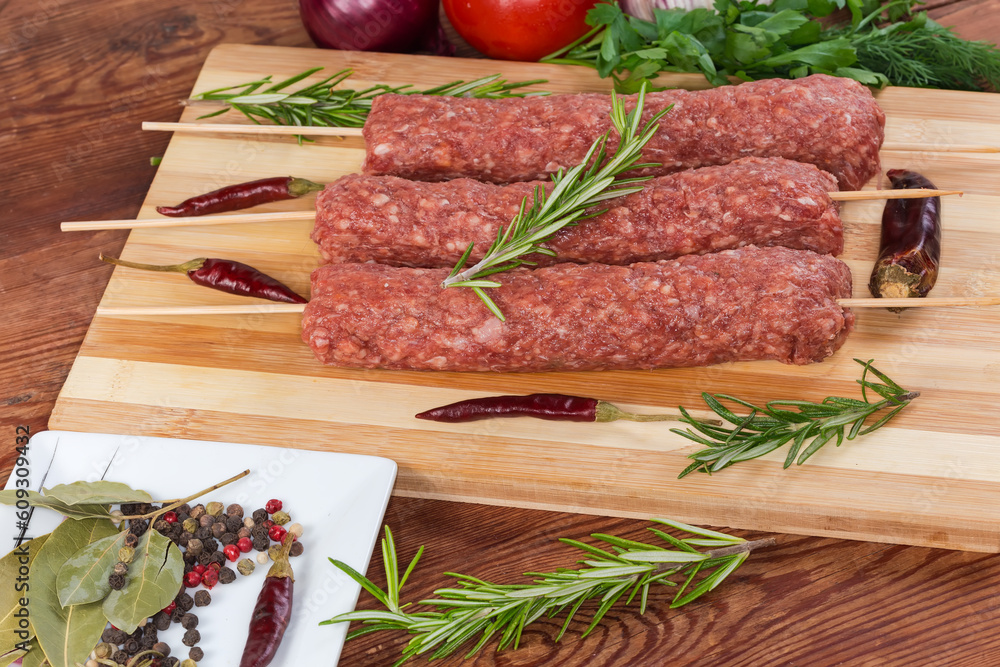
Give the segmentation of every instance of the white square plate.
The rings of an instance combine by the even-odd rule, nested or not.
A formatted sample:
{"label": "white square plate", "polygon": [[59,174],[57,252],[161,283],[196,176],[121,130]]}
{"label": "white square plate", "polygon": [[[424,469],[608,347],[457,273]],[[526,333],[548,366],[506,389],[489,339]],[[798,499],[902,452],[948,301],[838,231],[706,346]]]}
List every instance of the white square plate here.
{"label": "white square plate", "polygon": [[[188,496],[250,468],[252,474],[192,502],[241,503],[247,515],[274,497],[282,500],[293,521],[304,525],[304,554],[291,560],[295,578],[293,616],[273,665],[337,665],[346,634],[347,624],[319,626],[319,622],[353,609],[361,588],[328,561],[331,556],[365,573],[396,476],[397,464],[385,458],[230,443],[53,431],[45,431],[30,438],[27,472],[31,490],[80,480],[93,481],[100,479],[121,482],[150,493],[155,500]],[[212,604],[191,610],[198,616],[205,664],[217,667],[238,666],[247,635],[251,613],[269,565],[258,565],[252,575],[212,589]],[[31,538],[51,531],[62,519],[50,510],[35,509],[26,534]],[[8,551],[18,533],[13,507],[0,506],[0,530],[9,534],[2,552]],[[180,642],[183,631],[178,623],[159,635],[172,647],[171,655],[184,660],[189,650]],[[6,487],[12,489],[19,471],[16,467]]]}

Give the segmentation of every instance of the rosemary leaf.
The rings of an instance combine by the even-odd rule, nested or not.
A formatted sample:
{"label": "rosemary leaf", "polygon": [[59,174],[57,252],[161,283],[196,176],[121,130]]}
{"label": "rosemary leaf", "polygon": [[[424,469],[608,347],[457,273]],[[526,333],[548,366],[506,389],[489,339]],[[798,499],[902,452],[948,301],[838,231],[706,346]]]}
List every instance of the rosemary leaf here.
{"label": "rosemary leaf", "polygon": [[[919,392],[909,392],[872,366],[872,360],[865,362],[855,359],[864,369],[858,382],[861,386],[863,400],[829,396],[820,403],[794,400],[771,401],[762,408],[728,395],[702,394],[706,405],[735,428],[706,425],[693,418],[683,407],[679,408],[681,420],[691,427],[685,430],[671,429],[675,433],[706,447],[689,455],[694,462],[685,468],[678,477],[682,478],[695,471],[714,473],[739,462],[763,456],[791,442],[784,464],[785,469],[794,463],[801,465],[835,437],[837,445],[883,427],[917,396]],[[750,410],[746,416],[739,416],[724,405],[723,400],[735,403]],[[869,418],[884,412],[880,418],[865,426]],[[882,399],[875,401],[868,398],[869,390]],[[868,380],[869,373],[882,382]]]}
{"label": "rosemary leaf", "polygon": [[[611,116],[613,127],[620,137],[619,146],[613,155],[605,157],[608,133],[597,139],[579,164],[566,171],[561,170],[552,176],[553,188],[547,195],[542,188],[536,188],[532,205],[528,206],[528,197],[522,200],[519,211],[508,226],[500,228],[496,238],[482,259],[469,268],[464,268],[474,246],[471,242],[449,276],[442,282],[442,287],[470,287],[498,319],[506,321],[502,311],[484,289],[500,287],[500,283],[485,284],[482,278],[523,265],[534,264],[523,257],[535,253],[554,256],[553,252],[543,247],[558,231],[594,215],[587,211],[600,202],[639,191],[641,187],[625,187],[616,179],[624,172],[651,165],[639,162],[642,149],[658,129],[656,123],[670,108],[658,113],[639,131],[646,90],[645,84],[639,92],[635,108],[626,114],[623,99],[613,94]],[[624,181],[628,184],[639,183],[649,179],[644,177],[630,177]]]}
{"label": "rosemary leaf", "polygon": [[[585,602],[595,601],[599,604],[583,636],[593,631],[612,607],[624,598],[629,605],[638,595],[640,613],[645,613],[652,584],[677,588],[670,603],[671,608],[682,606],[713,590],[746,560],[751,550],[773,544],[773,538],[748,543],[742,538],[659,518],[653,521],[686,534],[680,538],[653,527],[647,530],[681,551],[668,550],[661,546],[599,533],[591,536],[618,551],[617,555],[575,540],[563,538],[559,541],[578,548],[590,556],[581,567],[546,573],[529,572],[530,584],[493,584],[468,575],[445,573],[456,580],[456,586],[435,590],[436,597],[415,603],[430,611],[404,612],[397,595],[423,552],[422,546],[401,579],[398,575],[397,552],[388,526],[381,544],[389,591],[383,590],[345,564],[333,559],[329,560],[356,581],[390,611],[357,610],[326,620],[322,624],[358,621],[363,625],[348,634],[348,639],[383,630],[404,630],[412,636],[397,665],[417,655],[427,655],[430,660],[446,657],[468,643],[473,645],[466,658],[472,657],[494,639],[498,650],[517,647],[526,627],[541,618],[567,614],[555,640],[561,639]],[[692,545],[719,546],[717,551],[699,551]],[[672,578],[683,580],[681,587]]]}

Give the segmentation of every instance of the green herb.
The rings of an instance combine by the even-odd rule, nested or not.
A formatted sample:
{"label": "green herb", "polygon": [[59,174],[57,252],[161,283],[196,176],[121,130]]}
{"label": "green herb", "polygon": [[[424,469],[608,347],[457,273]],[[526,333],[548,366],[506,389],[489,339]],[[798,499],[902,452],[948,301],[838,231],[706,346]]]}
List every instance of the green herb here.
{"label": "green herb", "polygon": [[[602,77],[613,76],[617,90],[631,92],[661,72],[700,72],[714,85],[725,85],[730,79],[797,78],[817,73],[848,77],[868,85],[883,86],[887,84],[968,90],[1000,89],[1000,51],[992,44],[963,40],[927,17],[926,12],[912,13],[919,0],[895,0],[882,7],[880,0],[777,0],[771,5],[758,0],[715,0],[714,9],[676,10],[653,9],[654,22],[625,15],[616,4],[600,3],[588,13],[587,21],[593,28],[587,35],[542,60],[546,62],[582,65],[595,68]],[[851,21],[826,27],[817,20],[846,7],[851,11]]]}
{"label": "green herb", "polygon": [[[590,633],[613,605],[627,595],[626,604],[639,595],[641,613],[645,613],[651,585],[678,586],[670,606],[675,609],[714,589],[745,561],[752,549],[774,545],[773,538],[749,542],[741,538],[668,520],[652,520],[690,536],[678,538],[652,526],[649,530],[673,549],[603,534],[591,536],[611,547],[611,551],[570,539],[559,540],[588,554],[579,569],[562,569],[549,573],[525,573],[534,580],[527,584],[493,584],[467,575],[445,573],[457,579],[457,587],[435,590],[437,597],[416,604],[433,609],[417,613],[406,610],[410,605],[400,603],[400,592],[423,552],[421,547],[400,578],[396,550],[390,529],[386,526],[382,549],[388,587],[384,591],[342,561],[328,559],[382,603],[389,611],[361,610],[342,614],[320,624],[360,621],[363,626],[347,635],[349,639],[380,630],[404,630],[413,635],[396,666],[415,656],[430,653],[429,660],[446,657],[480,636],[465,658],[471,657],[493,638],[499,636],[498,650],[517,647],[525,626],[539,619],[569,612],[555,641],[560,639],[585,601],[599,599],[599,606],[583,637]],[[710,547],[711,551],[700,551],[695,547]]]}
{"label": "green herb", "polygon": [[125,586],[120,590],[111,590],[104,600],[103,611],[108,621],[127,633],[133,632],[140,623],[165,607],[173,600],[181,586],[184,573],[184,562],[180,550],[172,541],[155,530],[149,529],[140,538],[126,576]]}
{"label": "green herb", "polygon": [[319,66],[273,84],[270,75],[258,80],[208,91],[194,96],[192,100],[221,102],[228,106],[198,118],[207,118],[223,114],[231,108],[240,112],[256,124],[262,120],[282,125],[303,126],[363,127],[374,98],[387,93],[409,95],[414,94],[457,97],[498,98],[536,96],[549,94],[541,91],[523,92],[521,88],[547,82],[543,80],[508,82],[498,74],[467,82],[461,80],[424,90],[414,90],[411,85],[393,86],[378,84],[359,90],[336,88],[353,74],[353,69],[344,69],[318,82],[292,92],[283,92],[286,88],[322,70]]}
{"label": "green herb", "polygon": [[[791,442],[791,446],[783,466],[787,469],[794,462],[800,465],[835,437],[838,448],[845,439],[850,440],[878,429],[886,424],[920,393],[907,391],[872,366],[872,361],[854,360],[865,368],[858,382],[862,389],[862,400],[830,396],[819,403],[804,401],[772,401],[761,407],[728,395],[703,393],[702,397],[708,407],[734,427],[714,426],[693,418],[681,407],[682,421],[691,425],[695,430],[670,429],[675,433],[708,447],[688,456],[695,461],[680,474],[681,478],[695,471],[714,473],[738,462],[763,456]],[[748,415],[737,415],[723,405],[722,401],[729,401],[750,409]],[[871,424],[864,426],[867,419],[885,410],[889,411]],[[869,401],[868,389],[877,394],[883,400]],[[882,383],[868,380],[868,373],[875,375]]]}
{"label": "green herb", "polygon": [[116,529],[109,519],[65,520],[54,530],[41,548],[30,568],[30,585],[29,607],[31,623],[48,663],[53,667],[69,667],[86,662],[87,657],[99,640],[107,622],[99,602],[63,608],[59,601],[56,582],[58,570],[66,560],[87,544],[115,533]]}
{"label": "green herb", "polygon": [[[35,635],[29,625],[27,638],[17,633],[26,629],[20,626],[20,618],[14,615],[21,609],[20,602],[24,591],[17,591],[16,584],[19,576],[23,574],[21,568],[26,564],[20,561],[25,555],[18,547],[0,559],[0,582],[4,582],[0,591],[0,657],[0,664],[18,646]],[[50,535],[46,534],[24,543],[22,546],[27,553],[27,564],[29,568]]]}
{"label": "green herb", "polygon": [[103,539],[92,542],[71,556],[60,568],[57,578],[57,589],[60,603],[65,607],[75,604],[82,604],[103,600],[111,591],[108,579],[118,558],[118,551],[123,546],[128,531],[121,531]]}
{"label": "green herb", "polygon": [[133,489],[124,483],[100,480],[93,482],[86,482],[80,481],[68,484],[56,485],[50,489],[42,488],[42,492],[47,498],[61,502],[67,505],[94,504],[98,505],[137,502],[151,502],[152,498],[147,492]]}
{"label": "green herb", "polygon": [[71,505],[58,500],[49,498],[34,491],[21,489],[0,491],[0,504],[13,506],[22,500],[35,507],[41,507],[53,510],[69,518],[77,519],[100,518],[108,516],[108,511],[106,507],[101,505]]}
{"label": "green herb", "polygon": [[617,179],[625,171],[656,165],[638,164],[642,149],[658,129],[656,123],[671,107],[656,114],[640,132],[639,127],[645,96],[645,86],[640,89],[635,109],[626,115],[623,100],[612,95],[611,121],[621,140],[615,153],[607,160],[605,150],[609,134],[605,134],[594,142],[580,164],[564,172],[560,170],[552,176],[553,190],[547,195],[541,186],[535,187],[533,206],[527,207],[527,196],[522,200],[519,212],[508,226],[499,228],[496,238],[482,259],[468,269],[463,269],[475,245],[471,243],[441,287],[470,287],[497,318],[504,322],[505,316],[484,289],[500,287],[501,283],[485,279],[491,275],[523,265],[535,265],[523,256],[533,253],[555,256],[554,252],[542,246],[556,233],[563,228],[603,212],[586,210],[601,202],[640,191],[641,187],[626,187],[649,179],[644,177]]}

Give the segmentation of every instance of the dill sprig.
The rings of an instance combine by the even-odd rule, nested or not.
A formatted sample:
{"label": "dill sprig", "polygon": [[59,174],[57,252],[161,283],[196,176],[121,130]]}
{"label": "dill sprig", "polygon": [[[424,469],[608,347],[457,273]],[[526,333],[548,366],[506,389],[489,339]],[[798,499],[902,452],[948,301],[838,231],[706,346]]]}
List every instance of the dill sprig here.
{"label": "dill sprig", "polygon": [[[387,583],[385,591],[340,560],[328,559],[376,598],[388,611],[358,610],[339,615],[321,624],[361,621],[362,626],[349,634],[347,639],[382,630],[405,630],[413,636],[395,666],[415,656],[430,653],[429,660],[446,657],[479,637],[465,657],[471,657],[499,634],[498,651],[517,647],[525,627],[536,620],[569,611],[555,641],[562,638],[576,614],[587,600],[601,600],[583,636],[591,633],[611,607],[627,594],[626,605],[639,595],[639,613],[645,613],[652,584],[677,588],[670,605],[673,609],[689,603],[714,589],[745,561],[753,549],[774,545],[774,538],[752,541],[666,519],[651,519],[656,523],[687,534],[678,538],[656,527],[647,528],[671,548],[598,533],[590,536],[609,546],[611,551],[563,537],[559,540],[588,554],[579,569],[561,569],[548,573],[528,572],[524,576],[533,578],[529,584],[493,584],[468,575],[445,573],[457,580],[455,587],[435,590],[436,597],[415,603],[430,610],[412,613],[406,609],[412,604],[400,604],[400,592],[424,551],[421,546],[400,578],[394,539],[388,525],[381,543]],[[698,547],[708,547],[710,551],[699,551]]]}
{"label": "dill sprig", "polygon": [[306,126],[363,127],[374,98],[389,93],[407,95],[415,94],[458,97],[499,98],[547,95],[547,92],[536,91],[526,92],[519,89],[547,81],[541,80],[509,82],[497,74],[467,82],[460,80],[424,90],[415,90],[412,85],[393,86],[378,84],[359,90],[336,88],[353,74],[353,69],[344,69],[320,81],[291,92],[285,92],[286,88],[322,70],[322,67],[316,67],[274,84],[270,75],[254,81],[207,91],[194,96],[192,100],[222,102],[226,107],[199,117],[208,118],[225,113],[233,108],[258,125],[263,120],[281,125]]}
{"label": "dill sprig", "polygon": [[[861,386],[862,400],[839,397],[827,397],[820,403],[792,400],[772,401],[761,407],[728,395],[703,393],[702,397],[708,407],[733,427],[712,425],[693,418],[681,407],[682,420],[695,430],[670,429],[675,433],[707,447],[688,456],[695,461],[677,477],[683,477],[694,471],[714,473],[738,462],[763,456],[788,443],[792,443],[784,464],[784,469],[795,463],[800,465],[836,436],[836,446],[878,429],[886,424],[920,393],[906,390],[872,366],[873,359],[866,362],[855,359],[864,369],[858,382]],[[724,406],[722,401],[729,401],[750,409],[747,415],[738,415]],[[868,418],[885,410],[890,411],[865,427]],[[882,399],[873,402],[868,395],[869,389]],[[882,383],[868,380],[869,373],[876,376]]]}
{"label": "dill sprig", "polygon": [[496,317],[504,322],[505,316],[484,289],[501,287],[501,283],[485,279],[491,275],[523,265],[536,265],[523,257],[532,253],[555,256],[554,252],[542,246],[558,231],[604,211],[586,211],[598,203],[639,191],[641,187],[626,187],[645,181],[650,177],[617,178],[625,171],[659,165],[647,163],[637,164],[642,150],[658,129],[656,123],[672,106],[659,112],[640,130],[640,125],[646,90],[644,84],[640,89],[634,109],[626,115],[623,99],[612,93],[611,121],[620,138],[619,147],[609,159],[605,154],[609,132],[597,139],[579,164],[565,172],[561,169],[551,176],[554,188],[548,195],[542,186],[535,187],[533,205],[527,206],[528,197],[523,198],[519,211],[508,226],[501,226],[494,241],[482,259],[469,268],[464,268],[475,244],[470,243],[450,274],[442,283],[442,287],[470,287]]}

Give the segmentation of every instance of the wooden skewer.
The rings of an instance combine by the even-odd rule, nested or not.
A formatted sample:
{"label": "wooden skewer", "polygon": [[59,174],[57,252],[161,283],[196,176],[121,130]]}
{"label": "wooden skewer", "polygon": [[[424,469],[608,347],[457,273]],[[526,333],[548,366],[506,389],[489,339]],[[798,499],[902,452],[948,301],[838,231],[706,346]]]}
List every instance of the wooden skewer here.
{"label": "wooden skewer", "polygon": [[315,219],[315,210],[266,213],[198,216],[188,217],[162,217],[143,219],[62,222],[60,226],[63,232],[120,229],[172,227],[263,222],[311,221]]}
{"label": "wooden skewer", "polygon": [[246,123],[233,124],[213,123],[146,122],[142,122],[142,130],[185,132],[192,133],[234,133],[268,135],[300,135],[350,137],[362,136],[362,128],[311,126],[306,127],[277,125],[258,125]]}
{"label": "wooden skewer", "polygon": [[[160,315],[222,315],[300,313],[306,304],[274,304],[253,303],[247,304],[207,306],[127,306],[123,307],[99,306],[96,315],[109,316]],[[857,308],[922,307],[976,307],[1000,305],[1000,297],[942,297],[938,298],[848,298],[838,299],[838,304],[847,307]]]}
{"label": "wooden skewer", "polygon": [[[87,221],[62,222],[60,227],[63,232],[126,229],[149,228],[265,222],[309,221],[315,219],[315,211],[293,211],[269,213],[220,215],[185,217],[167,217],[125,220]],[[962,195],[964,191],[921,189],[842,191],[828,193],[831,199],[838,201],[858,201],[863,200],[924,198],[937,196]]]}
{"label": "wooden skewer", "polygon": [[925,189],[892,189],[886,190],[839,191],[827,193],[831,199],[837,201],[855,201],[885,199],[912,199],[945,196],[956,195],[963,196],[965,191],[949,190]]}
{"label": "wooden skewer", "polygon": [[[167,131],[197,133],[235,133],[273,135],[298,135],[347,137],[362,136],[362,128],[312,126],[258,125],[247,123],[228,124],[216,123],[148,122],[142,122],[142,130]],[[1000,147],[989,145],[965,144],[938,144],[895,142],[889,142],[882,145],[882,150],[889,151],[939,152],[1000,153]]]}

